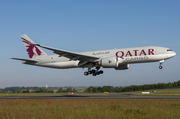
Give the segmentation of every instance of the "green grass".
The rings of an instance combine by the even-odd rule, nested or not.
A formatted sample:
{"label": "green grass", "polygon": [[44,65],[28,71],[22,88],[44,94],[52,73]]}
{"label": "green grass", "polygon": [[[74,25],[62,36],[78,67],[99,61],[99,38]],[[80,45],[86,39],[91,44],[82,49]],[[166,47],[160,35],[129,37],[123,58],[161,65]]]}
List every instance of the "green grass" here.
{"label": "green grass", "polygon": [[166,95],[169,96],[167,95],[171,96],[176,95],[180,95],[180,93],[152,93],[148,94],[133,94],[136,95]]}
{"label": "green grass", "polygon": [[[59,95],[57,94],[61,95],[64,94],[64,95],[68,93],[0,93],[0,96],[13,96],[26,95]],[[91,93],[81,92],[72,93],[75,95],[78,94],[78,95],[81,94],[105,94],[103,93]]]}
{"label": "green grass", "polygon": [[63,94],[67,94],[65,93],[0,93],[0,96],[13,96],[26,95],[50,95]]}
{"label": "green grass", "polygon": [[180,93],[180,88],[172,88],[168,89],[154,89],[141,91],[135,91],[138,92],[150,92],[154,91],[162,93],[165,92],[176,92]]}
{"label": "green grass", "polygon": [[[150,90],[138,91],[132,92],[136,95],[180,95],[180,88],[172,88],[168,89],[158,89]],[[150,94],[143,94],[140,92],[150,92]],[[152,91],[157,91],[154,93],[152,93]],[[171,92],[169,93],[163,93],[165,92]],[[137,93],[136,94],[136,92],[137,92]]]}
{"label": "green grass", "polygon": [[[155,89],[156,93],[150,94],[146,94],[149,95],[180,95],[180,88],[173,88],[169,89]],[[65,93],[0,93],[0,96],[9,96],[24,95],[54,95],[63,94],[67,94]],[[140,92],[151,92],[154,90],[146,90],[142,91],[138,91],[130,92],[130,93],[134,93],[136,95],[141,95]],[[80,92],[76,92],[73,94],[105,94],[103,93],[92,93]],[[174,93],[163,93],[165,92],[176,92]],[[129,92],[121,92],[123,93],[127,93]],[[136,92],[140,93],[138,94],[136,94]],[[112,92],[111,94],[113,94]],[[144,93],[143,95],[145,95]]]}
{"label": "green grass", "polygon": [[120,99],[116,100],[112,99],[108,100],[104,99],[99,99],[73,100],[75,99],[71,100],[63,99],[65,100],[47,99],[0,99],[0,119],[17,119],[15,118],[22,119],[56,119],[54,118],[61,119],[95,119],[93,118],[102,119],[153,119],[157,119],[161,118],[166,119],[176,119],[180,118],[180,100],[171,100],[163,99],[153,100],[149,100],[141,99],[143,100],[131,99]]}

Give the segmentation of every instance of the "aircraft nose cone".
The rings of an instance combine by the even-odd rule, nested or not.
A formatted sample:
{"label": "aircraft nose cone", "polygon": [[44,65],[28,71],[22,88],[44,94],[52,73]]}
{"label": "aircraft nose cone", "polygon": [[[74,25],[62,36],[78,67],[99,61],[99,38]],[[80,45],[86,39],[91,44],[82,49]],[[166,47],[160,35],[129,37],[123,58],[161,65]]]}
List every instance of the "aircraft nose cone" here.
{"label": "aircraft nose cone", "polygon": [[177,54],[174,52],[171,54],[174,56]]}
{"label": "aircraft nose cone", "polygon": [[177,53],[173,52],[171,54],[170,53],[168,57],[170,58],[175,56],[176,54]]}

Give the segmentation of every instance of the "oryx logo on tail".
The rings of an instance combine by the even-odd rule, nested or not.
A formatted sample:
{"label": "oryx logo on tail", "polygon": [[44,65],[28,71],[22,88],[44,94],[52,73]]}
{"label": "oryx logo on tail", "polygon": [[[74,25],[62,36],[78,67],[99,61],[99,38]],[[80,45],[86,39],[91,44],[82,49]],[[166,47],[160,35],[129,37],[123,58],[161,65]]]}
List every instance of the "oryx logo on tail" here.
{"label": "oryx logo on tail", "polygon": [[[23,38],[22,37],[23,42],[27,44],[26,48],[27,46],[27,51],[30,58],[32,58],[34,54],[35,55],[39,55],[39,57],[42,53],[37,47],[27,40]],[[35,52],[34,53],[34,51],[35,51]]]}
{"label": "oryx logo on tail", "polygon": [[21,38],[24,44],[26,49],[29,56],[29,58],[33,58],[34,56],[47,55],[46,53],[42,51],[39,47],[34,45],[35,43],[26,35],[21,35]]}

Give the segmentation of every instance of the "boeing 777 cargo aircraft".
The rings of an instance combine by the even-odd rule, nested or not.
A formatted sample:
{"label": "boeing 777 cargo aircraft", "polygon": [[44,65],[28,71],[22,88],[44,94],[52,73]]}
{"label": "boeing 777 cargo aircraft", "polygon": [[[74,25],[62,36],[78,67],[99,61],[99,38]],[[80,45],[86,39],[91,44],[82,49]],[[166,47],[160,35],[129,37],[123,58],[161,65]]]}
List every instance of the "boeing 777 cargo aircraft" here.
{"label": "boeing 777 cargo aircraft", "polygon": [[[170,49],[169,48],[153,46],[142,47],[126,48],[120,49],[102,50],[98,51],[80,52],[74,52],[58,49],[36,44],[26,35],[21,35],[21,38],[23,42],[28,53],[30,59],[12,58],[13,59],[17,60],[21,60],[23,64],[27,64],[32,65],[44,67],[55,68],[59,69],[78,68],[88,68],[88,70],[83,74],[87,76],[91,74],[94,76],[101,74],[103,74],[103,70],[99,70],[101,67],[106,68],[113,68],[116,70],[124,70],[129,68],[129,64],[138,63],[159,62],[160,62],[160,64],[159,68],[162,69],[162,64],[165,60],[170,58],[176,55],[176,53]],[[54,55],[47,55],[44,51],[39,48],[44,48],[53,51]],[[91,68],[96,68],[94,69]]]}

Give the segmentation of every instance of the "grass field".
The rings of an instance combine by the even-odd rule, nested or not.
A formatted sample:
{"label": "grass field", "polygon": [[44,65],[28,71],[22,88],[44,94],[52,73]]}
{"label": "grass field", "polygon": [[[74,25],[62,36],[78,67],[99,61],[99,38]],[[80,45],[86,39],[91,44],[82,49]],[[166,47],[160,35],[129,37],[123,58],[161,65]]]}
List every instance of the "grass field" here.
{"label": "grass field", "polygon": [[149,94],[133,94],[136,95],[161,95],[164,96],[162,95],[167,96],[173,96],[177,95],[180,96],[180,93],[151,93]]}
{"label": "grass field", "polygon": [[70,100],[64,99],[66,100],[46,99],[0,99],[0,119],[56,119],[54,118],[62,119],[95,119],[93,118],[102,119],[112,119],[116,118],[127,119],[145,119],[160,119],[158,118],[168,119],[166,118],[176,119],[180,118],[180,100],[168,100],[164,99],[152,100],[147,100],[141,99],[143,100],[129,99],[108,100],[102,99],[103,100],[98,99],[76,100]]}
{"label": "grass field", "polygon": [[[169,89],[155,89],[156,93],[147,94],[150,95],[180,95],[180,88],[173,88]],[[9,96],[24,95],[52,95],[63,94],[67,94],[65,93],[0,93],[0,96]],[[154,90],[145,90],[143,91],[138,91],[130,92],[131,93],[136,95],[136,92],[137,92],[139,93],[137,95],[141,95],[141,92],[151,92]],[[73,94],[99,94],[97,93],[93,93],[79,92],[81,93],[76,92]],[[170,93],[163,93],[165,92],[172,92]],[[121,92],[124,93],[129,93],[127,92]],[[98,93],[101,94],[103,93]]]}
{"label": "grass field", "polygon": [[[171,88],[169,89],[153,89],[157,92],[161,92],[159,93],[168,92],[176,92],[180,93],[180,88]],[[146,90],[144,91],[136,91],[139,92],[152,92],[154,90]]]}
{"label": "grass field", "polygon": [[[180,88],[172,88],[170,89],[160,89],[150,90],[138,91],[132,92],[132,94],[139,95],[180,95]],[[143,94],[140,92],[151,92],[150,94]],[[154,93],[152,93],[152,90],[153,91],[157,91]],[[169,93],[163,93],[165,92],[171,92]]]}
{"label": "grass field", "polygon": [[22,96],[25,95],[52,95],[63,94],[67,94],[65,93],[0,93],[0,96],[15,96],[19,95],[17,96],[22,95]]}
{"label": "grass field", "polygon": [[[18,96],[23,95],[21,96],[26,95],[63,95],[61,94],[65,95],[68,93],[0,93],[0,96]],[[80,93],[72,93],[76,95],[76,94],[80,95],[78,94],[104,94],[102,93],[89,93],[84,92]]]}

